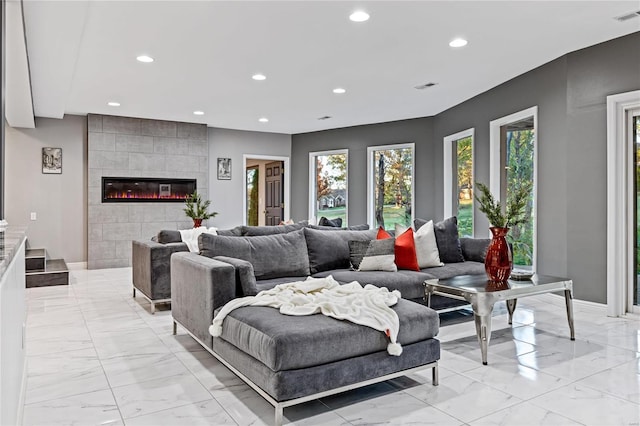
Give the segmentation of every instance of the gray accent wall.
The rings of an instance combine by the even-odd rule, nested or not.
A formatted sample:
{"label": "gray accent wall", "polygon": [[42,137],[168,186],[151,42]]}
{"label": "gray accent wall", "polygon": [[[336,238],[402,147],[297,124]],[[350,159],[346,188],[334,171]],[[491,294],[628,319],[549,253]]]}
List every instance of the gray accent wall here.
{"label": "gray accent wall", "polygon": [[[6,126],[6,218],[11,226],[25,227],[29,246],[36,248],[46,248],[51,258],[64,258],[68,263],[85,262],[87,257],[87,198],[86,194],[87,182],[87,121],[85,116],[65,115],[63,119],[36,118],[36,127],[32,129],[20,129]],[[62,174],[42,174],[42,151],[43,147],[62,147]],[[30,220],[30,212],[35,212],[37,217],[35,221]]]}
{"label": "gray accent wall", "polygon": [[131,241],[135,239],[149,239],[162,229],[188,229],[194,224],[183,212],[184,203],[101,203],[101,177],[136,177],[197,179],[197,191],[206,197],[209,192],[209,154],[206,125],[90,114],[88,120],[88,269],[131,266]]}
{"label": "gray accent wall", "polygon": [[297,220],[309,218],[309,153],[328,150],[349,149],[348,174],[348,224],[353,225],[367,223],[367,146],[409,143],[415,143],[415,217],[433,217],[436,211],[434,187],[422,183],[435,181],[434,168],[439,166],[435,164],[442,161],[441,157],[435,158],[434,146],[432,142],[433,117],[423,118],[344,128],[303,134],[292,135],[292,217]]}
{"label": "gray accent wall", "polygon": [[[242,224],[243,214],[243,195],[244,155],[272,156],[291,157],[291,136],[285,134],[245,131],[215,128],[209,128],[209,150],[210,188],[211,210],[220,213],[214,218],[209,220],[209,226],[214,226],[220,228],[230,228]],[[217,158],[232,158],[231,180],[217,180]],[[293,219],[300,220],[298,216],[293,215]],[[285,174],[290,172],[285,169]]]}
{"label": "gray accent wall", "polygon": [[[293,215],[306,216],[308,208],[308,152],[349,147],[349,223],[361,222],[366,216],[366,146],[411,141],[412,134],[416,143],[416,217],[443,219],[443,188],[442,165],[443,137],[475,126],[475,180],[489,183],[489,121],[538,105],[538,269],[540,273],[567,276],[574,280],[575,298],[606,304],[606,96],[640,89],[640,32],[620,38],[571,53],[500,85],[433,117],[295,135],[292,139],[293,187]],[[475,210],[476,236],[484,236],[481,230],[488,227],[486,217]],[[429,123],[421,128],[416,128],[416,122]]]}

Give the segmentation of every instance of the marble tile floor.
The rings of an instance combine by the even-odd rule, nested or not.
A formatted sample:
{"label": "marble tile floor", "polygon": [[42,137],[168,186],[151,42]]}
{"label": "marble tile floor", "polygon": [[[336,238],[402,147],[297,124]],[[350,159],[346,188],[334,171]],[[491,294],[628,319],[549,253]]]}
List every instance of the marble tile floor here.
{"label": "marble tile floor", "polygon": [[[640,425],[640,322],[636,319],[608,318],[604,306],[575,302],[576,341],[570,341],[563,298],[551,294],[519,300],[512,327],[508,326],[505,306],[498,305],[494,313],[488,366],[482,366],[473,323],[469,311],[444,317],[439,338],[442,343],[439,387],[432,387],[429,370],[286,409],[284,413],[287,424],[308,425],[411,424],[422,425]],[[172,323],[168,307],[151,316],[149,304],[143,298],[131,298],[131,268],[71,271],[70,286],[27,288],[27,335],[28,373],[23,425],[273,425],[273,408],[180,329],[176,337],[171,334]]]}

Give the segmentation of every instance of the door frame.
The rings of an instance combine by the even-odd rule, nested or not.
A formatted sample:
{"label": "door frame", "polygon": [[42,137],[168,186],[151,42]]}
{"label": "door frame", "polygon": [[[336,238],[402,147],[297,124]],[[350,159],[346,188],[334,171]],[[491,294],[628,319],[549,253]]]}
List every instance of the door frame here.
{"label": "door frame", "polygon": [[631,244],[628,238],[632,219],[630,187],[631,171],[629,166],[631,159],[631,150],[627,142],[627,116],[628,112],[640,107],[640,90],[607,96],[607,315],[614,317],[622,316],[635,310],[629,301],[629,283],[633,276],[633,270],[631,250]]}
{"label": "door frame", "polygon": [[242,175],[243,183],[242,187],[243,197],[242,224],[247,225],[247,210],[246,177],[247,160],[250,159],[277,161],[282,161],[284,170],[283,189],[284,194],[283,198],[284,204],[284,213],[283,220],[289,220],[290,216],[290,177],[291,173],[290,166],[290,157],[286,156],[276,156],[257,154],[243,154],[243,171]]}

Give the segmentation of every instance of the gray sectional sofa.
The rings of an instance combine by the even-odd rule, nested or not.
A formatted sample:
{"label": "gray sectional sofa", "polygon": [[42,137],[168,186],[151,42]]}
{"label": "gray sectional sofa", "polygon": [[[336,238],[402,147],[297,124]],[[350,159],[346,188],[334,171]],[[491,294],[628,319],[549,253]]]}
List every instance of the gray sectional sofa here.
{"label": "gray sectional sofa", "polygon": [[[427,368],[433,369],[433,384],[437,385],[437,362],[440,356],[440,347],[437,338],[439,323],[437,311],[404,298],[423,301],[425,279],[484,273],[482,258],[489,240],[455,240],[455,255],[461,261],[419,271],[376,272],[360,272],[349,270],[349,241],[375,239],[377,230],[338,230],[316,229],[306,226],[290,231],[271,235],[243,236],[227,236],[203,234],[199,237],[200,254],[183,252],[171,255],[171,294],[174,334],[178,323],[203,346],[271,403],[276,409],[276,425],[281,421],[284,407]],[[400,291],[404,297],[393,307],[400,320],[399,341],[405,350],[400,357],[390,356],[386,350],[388,341],[382,333],[344,321],[339,321],[320,315],[293,317],[282,315],[275,309],[262,307],[244,307],[232,311],[224,322],[221,337],[211,337],[209,329],[217,309],[236,297],[250,296],[281,283],[305,280],[308,276],[325,277],[329,275],[342,283],[356,281]],[[444,243],[447,238],[444,234],[440,239]]]}
{"label": "gray sectional sofa", "polygon": [[[148,240],[132,240],[132,271],[133,295],[134,299],[138,290],[151,304],[151,314],[155,313],[155,304],[170,303],[171,299],[170,272],[170,259],[172,254],[178,252],[189,252],[188,246],[182,242],[180,231],[175,230],[160,230],[157,235]],[[270,227],[248,226],[239,226],[226,230],[217,230],[218,234],[224,236],[245,236],[262,235],[266,233],[289,232],[306,226],[306,222],[301,222],[297,224],[284,226],[274,229],[266,229]]]}
{"label": "gray sectional sofa", "polygon": [[[140,292],[142,296],[151,303],[151,314],[155,313],[156,304],[170,303],[171,299],[170,276],[170,259],[172,254],[178,252],[189,252],[188,246],[182,241],[180,232],[176,230],[160,230],[157,235],[148,240],[132,240],[132,269],[133,297],[136,298],[136,292]],[[230,229],[217,231],[218,235],[225,236],[256,236],[290,232],[308,226],[317,229],[335,230],[340,228],[327,227],[308,225],[307,220],[294,224],[274,227],[258,226],[240,226]],[[368,229],[368,225],[359,225],[348,229]]]}

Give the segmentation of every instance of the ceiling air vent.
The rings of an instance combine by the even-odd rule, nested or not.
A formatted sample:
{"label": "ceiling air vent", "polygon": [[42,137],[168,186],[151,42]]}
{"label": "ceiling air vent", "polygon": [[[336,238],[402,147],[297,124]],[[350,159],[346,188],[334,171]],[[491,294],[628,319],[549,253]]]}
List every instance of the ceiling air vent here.
{"label": "ceiling air vent", "polygon": [[636,18],[640,16],[640,9],[636,11],[631,12],[615,17],[614,18],[614,19],[620,22],[624,22],[631,19]]}
{"label": "ceiling air vent", "polygon": [[431,82],[429,82],[424,84],[416,86],[415,85],[415,89],[419,90],[423,90],[434,86],[438,83]]}
{"label": "ceiling air vent", "polygon": [[321,116],[323,117],[319,117],[318,120],[327,120],[333,117],[329,116]]}

